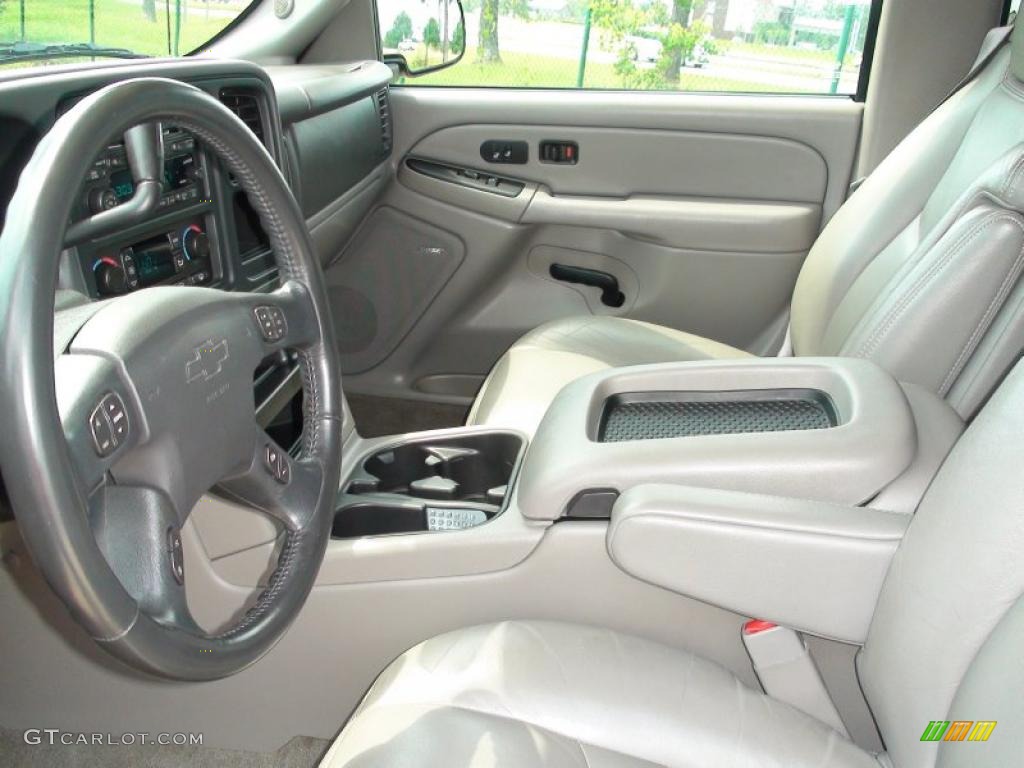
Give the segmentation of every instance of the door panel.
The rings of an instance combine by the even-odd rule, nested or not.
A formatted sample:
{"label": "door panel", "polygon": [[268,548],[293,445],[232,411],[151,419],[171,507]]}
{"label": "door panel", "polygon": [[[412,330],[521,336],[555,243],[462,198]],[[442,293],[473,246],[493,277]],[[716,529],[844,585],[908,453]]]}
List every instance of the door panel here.
{"label": "door panel", "polygon": [[[406,218],[399,234],[382,229],[397,216],[371,216],[328,276],[339,293],[335,304],[340,336],[360,339],[361,349],[345,349],[346,388],[351,391],[465,403],[496,359],[517,337],[544,321],[579,314],[610,314],[661,323],[761,353],[774,351],[784,335],[788,302],[801,264],[821,227],[845,197],[860,127],[861,105],[847,99],[612,92],[505,91],[478,89],[392,88],[395,175],[379,205]],[[393,317],[393,302],[416,307],[416,316],[403,333],[368,333],[341,304],[345,289],[358,287],[364,312]],[[598,270],[614,277],[624,297],[621,306],[606,305],[598,288],[552,279],[552,264]],[[525,163],[490,163],[480,149],[487,140],[527,142]],[[577,149],[574,165],[541,161],[541,141],[572,141]],[[457,267],[441,278],[424,261],[438,250],[461,253]]]}
{"label": "door panel", "polygon": [[[726,197],[741,191],[746,199],[777,200],[782,189],[789,200],[822,203],[827,181],[827,168],[821,155],[807,144],[764,136],[735,136],[731,134],[615,128],[592,128],[574,125],[475,124],[448,127],[429,134],[409,149],[411,155],[490,168],[478,150],[485,141],[496,139],[524,140],[531,151],[525,164],[496,165],[499,169],[542,184],[557,195],[628,196],[638,194],[654,195]],[[562,165],[539,160],[537,149],[540,143],[551,139],[577,142],[580,156],[575,164]]]}

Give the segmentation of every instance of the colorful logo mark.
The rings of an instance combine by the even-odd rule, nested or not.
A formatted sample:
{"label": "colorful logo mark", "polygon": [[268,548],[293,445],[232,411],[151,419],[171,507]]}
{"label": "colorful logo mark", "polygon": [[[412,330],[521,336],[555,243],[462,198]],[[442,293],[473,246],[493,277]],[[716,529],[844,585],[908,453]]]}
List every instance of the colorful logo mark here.
{"label": "colorful logo mark", "polygon": [[924,742],[951,741],[988,741],[998,721],[930,721],[919,739]]}

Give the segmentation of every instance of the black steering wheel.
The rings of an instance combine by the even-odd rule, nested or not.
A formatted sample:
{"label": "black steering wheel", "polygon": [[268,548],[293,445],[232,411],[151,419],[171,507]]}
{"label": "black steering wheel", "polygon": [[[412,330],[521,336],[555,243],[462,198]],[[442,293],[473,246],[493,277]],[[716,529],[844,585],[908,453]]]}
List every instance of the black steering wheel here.
{"label": "black steering wheel", "polygon": [[[328,541],[340,470],[342,405],[340,371],[322,278],[299,207],[267,151],[236,116],[202,90],[176,81],[152,78],[119,82],[86,97],[54,124],[25,168],[7,212],[0,247],[0,464],[22,535],[38,567],[75,618],[104,649],[135,668],[172,679],[207,680],[234,674],[259,659],[286,632],[311,590]],[[224,162],[250,197],[277,258],[282,286],[272,293],[243,293],[193,287],[155,287],[106,302],[82,325],[66,348],[54,349],[55,291],[61,254],[66,245],[118,224],[119,208],[68,227],[72,207],[94,158],[114,139],[123,134],[136,191],[130,204],[138,215],[156,208],[162,174],[161,120],[189,130]],[[285,532],[276,568],[250,609],[228,630],[210,635],[194,622],[185,597],[186,572],[179,532],[200,496],[215,485],[279,520]],[[303,437],[299,459],[290,457],[256,424],[253,373],[264,358],[282,349],[297,350],[304,391]]]}

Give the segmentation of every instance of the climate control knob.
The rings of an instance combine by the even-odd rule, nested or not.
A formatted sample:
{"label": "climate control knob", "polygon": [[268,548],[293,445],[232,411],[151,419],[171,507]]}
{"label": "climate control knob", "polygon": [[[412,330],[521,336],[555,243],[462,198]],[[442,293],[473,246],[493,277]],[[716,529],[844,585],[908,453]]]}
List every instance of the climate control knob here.
{"label": "climate control knob", "polygon": [[127,292],[127,282],[124,269],[112,259],[100,259],[94,267],[97,287],[100,294],[106,296],[119,295]]}
{"label": "climate control knob", "polygon": [[191,261],[206,259],[209,255],[210,249],[208,237],[204,231],[197,225],[192,225],[185,230],[182,235],[182,248],[187,259]]}

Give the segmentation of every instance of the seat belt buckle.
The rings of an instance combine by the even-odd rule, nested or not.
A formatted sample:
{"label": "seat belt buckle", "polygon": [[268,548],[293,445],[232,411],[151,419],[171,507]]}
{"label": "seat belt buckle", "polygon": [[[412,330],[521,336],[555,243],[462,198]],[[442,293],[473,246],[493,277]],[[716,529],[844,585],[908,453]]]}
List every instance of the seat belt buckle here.
{"label": "seat belt buckle", "polygon": [[802,637],[795,630],[767,621],[756,619],[744,623],[741,636],[757,677],[764,691],[769,697],[785,703],[823,722],[847,737],[848,733]]}

